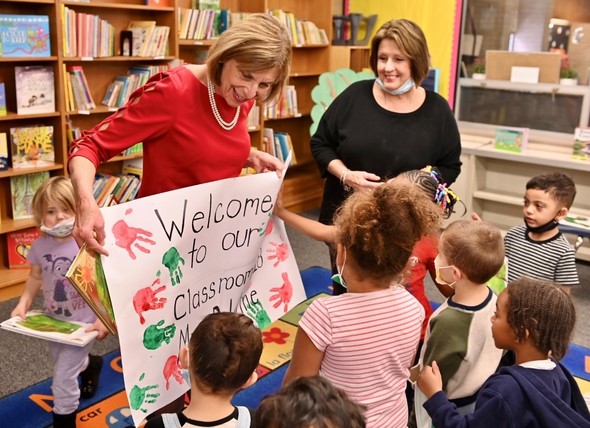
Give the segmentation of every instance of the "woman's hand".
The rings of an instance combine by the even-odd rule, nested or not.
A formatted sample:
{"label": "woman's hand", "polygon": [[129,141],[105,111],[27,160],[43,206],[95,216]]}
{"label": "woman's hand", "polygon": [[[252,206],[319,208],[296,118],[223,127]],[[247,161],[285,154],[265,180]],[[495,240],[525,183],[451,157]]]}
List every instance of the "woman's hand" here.
{"label": "woman's hand", "polygon": [[78,205],[76,215],[76,219],[72,233],[80,248],[84,242],[88,247],[100,254],[108,256],[108,253],[103,246],[105,238],[104,223],[104,219],[95,199],[82,201]]}
{"label": "woman's hand", "polygon": [[424,367],[417,380],[417,385],[422,392],[429,398],[436,393],[442,390],[442,378],[436,361],[432,361],[432,366],[428,366]]}
{"label": "woman's hand", "polygon": [[263,151],[259,150],[255,148],[251,148],[250,155],[249,155],[245,166],[250,167],[255,169],[257,173],[261,173],[265,172],[274,171],[276,172],[278,177],[281,178],[284,165],[279,159],[272,155]]}
{"label": "woman's hand", "polygon": [[363,171],[356,171],[348,170],[342,182],[343,185],[353,188],[356,191],[362,191],[371,190],[381,185],[381,178],[375,174]]}

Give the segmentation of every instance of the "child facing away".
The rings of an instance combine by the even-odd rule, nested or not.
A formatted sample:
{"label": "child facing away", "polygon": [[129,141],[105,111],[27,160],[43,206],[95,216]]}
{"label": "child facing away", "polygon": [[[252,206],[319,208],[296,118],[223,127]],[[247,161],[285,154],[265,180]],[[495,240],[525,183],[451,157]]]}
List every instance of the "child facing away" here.
{"label": "child facing away", "polygon": [[555,282],[563,286],[565,291],[569,293],[571,286],[579,284],[578,274],[575,263],[575,250],[559,230],[558,225],[560,220],[566,217],[573,203],[576,193],[575,184],[569,176],[561,172],[542,174],[532,178],[527,182],[523,208],[524,224],[510,228],[505,237],[505,245],[508,262],[508,283],[522,276],[527,276]]}
{"label": "child facing away", "polygon": [[191,399],[189,405],[179,413],[167,413],[158,415],[149,420],[143,428],[169,428],[195,426],[234,428],[248,428],[251,424],[251,415],[247,408],[233,405],[231,401],[235,393],[255,383],[258,378],[256,371],[262,351],[262,335],[251,319],[242,314],[230,312],[210,313],[200,322],[191,335],[189,346],[180,348],[180,360],[183,367],[189,370],[191,389]]}
{"label": "child facing away", "polygon": [[[453,293],[453,288],[435,282],[435,276],[434,261],[438,253],[438,231],[435,235],[422,237],[416,244],[412,252],[412,262],[402,283],[407,289],[422,305],[425,311],[425,317],[421,331],[420,344],[422,343],[429,319],[434,310],[425,292],[424,280],[428,272],[441,293],[446,297]],[[439,172],[428,166],[421,170],[411,170],[400,174],[392,180],[403,180],[416,186],[421,190],[440,208],[443,218],[449,218],[453,211],[455,205],[459,200],[456,194],[441,181]],[[335,225],[327,225],[286,210],[279,199],[273,212],[287,224],[302,233],[314,239],[331,244],[335,244],[336,230]]]}
{"label": "child facing away", "polygon": [[[442,233],[439,242],[439,253],[435,261],[437,282],[449,285],[455,289],[454,294],[447,298],[431,316],[416,371],[436,360],[443,380],[443,389],[451,400],[465,413],[473,411],[477,392],[490,375],[496,371],[502,356],[502,351],[495,347],[493,339],[488,327],[489,320],[493,313],[497,297],[485,283],[502,267],[504,259],[503,239],[500,230],[488,222],[463,219],[451,223]],[[421,405],[427,398],[419,391],[415,392],[414,409],[409,426],[432,427],[431,420]]]}
{"label": "child facing away", "polygon": [[524,277],[508,284],[498,298],[495,312],[491,319],[491,331],[497,348],[513,351],[516,355],[516,365],[503,367],[488,379],[479,392],[473,414],[461,415],[443,392],[441,374],[436,362],[424,368],[417,382],[418,386],[429,399],[423,404],[437,428],[486,427],[535,427],[544,428],[565,427],[590,428],[590,413],[578,386],[571,374],[559,361],[566,353],[575,322],[575,309],[571,299],[556,283]]}
{"label": "child facing away", "polygon": [[292,360],[285,376],[284,386],[300,376],[314,376],[320,374],[328,379],[337,387],[345,391],[352,400],[366,407],[367,427],[406,427],[408,415],[405,393],[406,385],[419,340],[424,311],[421,305],[399,282],[408,265],[413,247],[423,236],[435,234],[440,226],[440,209],[416,186],[402,181],[392,180],[369,192],[353,192],[338,211],[334,225],[339,280],[347,287],[347,293],[315,300],[306,310],[300,322],[294,345]]}
{"label": "child facing away", "polygon": [[256,411],[253,426],[257,428],[334,428],[338,427],[357,428],[362,428],[366,426],[362,407],[350,399],[345,392],[335,386],[327,379],[320,376],[298,378],[273,395],[268,396],[263,399]]}
{"label": "child facing away", "polygon": [[[106,331],[95,316],[90,308],[65,276],[79,250],[78,246],[71,233],[74,221],[75,206],[73,188],[69,178],[62,176],[47,179],[35,193],[32,203],[32,208],[35,222],[42,232],[40,237],[33,243],[27,257],[31,267],[30,273],[26,281],[24,291],[11,316],[18,316],[24,319],[38,292],[43,289],[45,311],[52,316],[67,321],[79,321],[95,324],[89,330]],[[80,397],[87,398],[94,396],[98,387],[99,376],[102,365],[102,357],[90,354],[94,341],[83,347],[52,342],[48,342],[53,364],[52,388],[54,401],[53,410],[53,427],[58,428],[76,427],[76,414],[79,404]],[[81,375],[81,386],[77,381]]]}

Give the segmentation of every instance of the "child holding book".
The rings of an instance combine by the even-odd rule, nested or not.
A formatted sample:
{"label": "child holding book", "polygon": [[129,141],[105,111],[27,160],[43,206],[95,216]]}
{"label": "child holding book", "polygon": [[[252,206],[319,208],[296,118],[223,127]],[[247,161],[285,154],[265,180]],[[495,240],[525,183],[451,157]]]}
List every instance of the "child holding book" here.
{"label": "child holding book", "polygon": [[198,426],[233,428],[250,428],[251,416],[247,408],[233,405],[231,401],[235,393],[255,383],[258,377],[256,371],[262,351],[262,335],[251,319],[242,314],[232,312],[210,313],[200,322],[191,335],[188,348],[182,347],[180,351],[180,359],[182,366],[189,370],[191,389],[191,401],[185,409],[177,413],[166,413],[155,416],[148,420],[144,428],[158,428]]}
{"label": "child holding book", "polygon": [[257,428],[322,428],[333,427],[362,428],[366,426],[363,407],[351,400],[344,391],[336,387],[327,379],[321,376],[300,377],[275,394],[265,397],[261,402],[255,413],[253,426]]}
{"label": "child holding book", "polygon": [[[88,330],[98,330],[101,338],[105,330],[90,308],[65,277],[66,273],[79,251],[78,246],[72,235],[75,211],[74,193],[70,179],[64,176],[57,176],[49,179],[42,184],[35,194],[32,203],[34,219],[42,234],[32,245],[27,257],[31,265],[30,273],[26,281],[24,291],[11,316],[18,316],[24,319],[38,292],[43,289],[45,311],[53,317],[67,321],[79,321],[95,324]],[[54,366],[52,384],[54,402],[53,411],[53,427],[58,428],[68,428],[76,426],[76,414],[80,398],[90,398],[96,393],[103,357],[90,355],[93,342],[81,347],[53,342],[49,342],[51,357]],[[81,387],[78,382],[79,374],[81,378]]]}
{"label": "child holding book", "polygon": [[[499,229],[488,222],[463,219],[451,223],[442,233],[439,242],[439,253],[435,261],[437,282],[453,287],[455,291],[431,316],[420,356],[418,367],[423,367],[436,359],[443,379],[443,388],[450,399],[465,413],[472,413],[478,390],[488,377],[496,371],[503,353],[495,346],[488,324],[494,310],[497,297],[486,284],[498,271],[504,262],[504,251],[502,235]],[[425,397],[419,390],[415,392],[414,411],[410,420],[410,426],[422,428],[432,426],[431,420],[422,407]]]}
{"label": "child holding book", "polygon": [[399,283],[408,266],[413,247],[424,236],[436,233],[440,225],[440,209],[420,190],[410,183],[394,180],[382,184],[370,192],[354,192],[344,203],[335,220],[334,238],[337,252],[338,279],[347,289],[347,293],[318,299],[309,306],[301,319],[295,341],[292,360],[284,379],[284,386],[299,377],[321,375],[327,378],[337,387],[345,391],[352,400],[366,407],[367,427],[406,427],[408,418],[405,394],[406,385],[419,341],[424,310],[417,300]]}
{"label": "child holding book", "polygon": [[486,427],[502,428],[532,426],[542,428],[565,427],[590,428],[590,414],[576,381],[564,366],[559,362],[567,350],[576,319],[575,308],[570,297],[560,289],[556,283],[524,277],[510,283],[498,298],[492,320],[491,332],[497,348],[513,351],[516,356],[516,365],[502,368],[485,382],[478,395],[473,414],[461,415],[443,392],[441,373],[436,361],[424,368],[417,382],[418,386],[429,399],[423,404],[437,428]]}

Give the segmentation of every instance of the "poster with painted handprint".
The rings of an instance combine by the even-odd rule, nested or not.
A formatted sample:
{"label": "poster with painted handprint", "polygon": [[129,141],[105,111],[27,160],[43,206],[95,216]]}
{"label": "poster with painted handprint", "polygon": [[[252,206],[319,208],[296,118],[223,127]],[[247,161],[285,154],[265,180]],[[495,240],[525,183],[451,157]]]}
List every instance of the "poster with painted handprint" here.
{"label": "poster with painted handprint", "polygon": [[271,216],[282,181],[275,173],[265,173],[224,180],[169,192],[102,209],[105,222],[105,246],[110,256],[101,258],[119,333],[125,383],[133,418],[137,425],[148,415],[183,394],[189,387],[181,374],[181,367],[178,358],[180,347],[187,346],[192,331],[207,314],[218,311],[238,311],[251,317],[261,329],[267,326],[306,298],[298,268],[282,221]]}

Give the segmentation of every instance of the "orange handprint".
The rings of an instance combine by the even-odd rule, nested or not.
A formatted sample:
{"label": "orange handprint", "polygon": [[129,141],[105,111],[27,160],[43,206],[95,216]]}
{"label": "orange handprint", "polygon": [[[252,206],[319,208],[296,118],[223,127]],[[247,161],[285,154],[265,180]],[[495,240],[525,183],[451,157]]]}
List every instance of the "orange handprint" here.
{"label": "orange handprint", "polygon": [[278,244],[275,242],[269,242],[274,248],[267,249],[267,253],[274,253],[266,259],[271,260],[276,259],[276,260],[272,267],[278,267],[279,263],[284,261],[288,259],[289,254],[288,247],[286,243],[282,243]]}
{"label": "orange handprint", "polygon": [[278,308],[284,302],[284,313],[288,312],[288,305],[292,298],[293,292],[293,288],[291,283],[286,272],[281,274],[283,279],[283,283],[281,287],[270,288],[270,293],[275,292],[275,294],[270,297],[269,301],[277,300],[273,305],[274,308]]}
{"label": "orange handprint", "polygon": [[118,220],[113,226],[112,231],[116,239],[115,244],[120,247],[126,249],[131,259],[135,260],[136,257],[131,247],[132,245],[144,253],[150,253],[149,249],[146,248],[135,241],[139,241],[154,245],[156,242],[143,236],[151,237],[153,234],[149,231],[129,226],[124,220]]}

